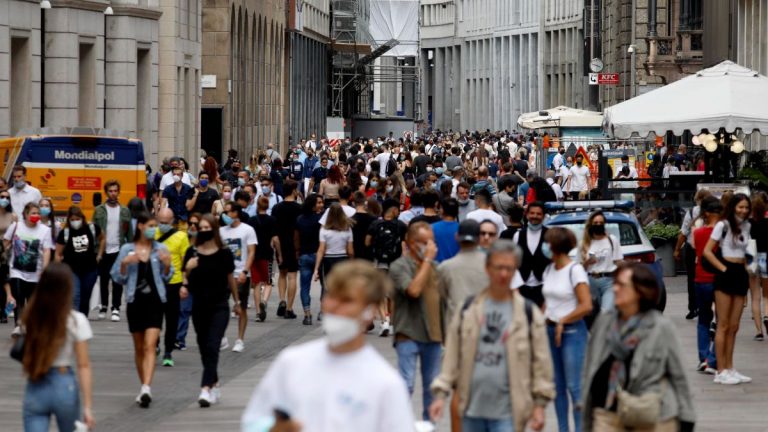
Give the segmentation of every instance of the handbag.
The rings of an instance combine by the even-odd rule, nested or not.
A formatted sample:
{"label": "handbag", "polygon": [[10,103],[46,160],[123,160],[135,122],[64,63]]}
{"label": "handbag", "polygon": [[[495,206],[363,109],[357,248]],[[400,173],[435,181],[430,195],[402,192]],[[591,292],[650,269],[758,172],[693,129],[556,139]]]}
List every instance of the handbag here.
{"label": "handbag", "polygon": [[636,395],[632,394],[620,387],[617,390],[617,413],[624,427],[633,428],[649,428],[655,426],[660,419],[661,409],[661,402],[665,381],[666,380],[662,380],[660,392],[647,392],[641,395]]}
{"label": "handbag", "polygon": [[25,347],[25,335],[21,334],[16,339],[12,346],[9,354],[11,358],[19,362],[23,362],[24,353]]}

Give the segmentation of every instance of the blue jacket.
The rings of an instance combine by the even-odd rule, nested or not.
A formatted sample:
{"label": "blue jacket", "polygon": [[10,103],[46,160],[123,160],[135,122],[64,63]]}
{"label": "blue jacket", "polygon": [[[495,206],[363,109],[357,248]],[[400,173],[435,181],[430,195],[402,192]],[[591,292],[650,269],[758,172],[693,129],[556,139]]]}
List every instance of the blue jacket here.
{"label": "blue jacket", "polygon": [[[123,275],[120,270],[123,259],[131,252],[135,251],[135,243],[131,242],[123,245],[120,250],[119,254],[111,270],[110,274],[114,282],[125,286],[126,300],[127,303],[133,303],[138,275],[138,264],[132,264],[127,266],[127,274]],[[156,287],[160,298],[163,304],[167,301],[165,284],[172,278],[174,270],[172,265],[168,274],[164,275],[165,268],[158,255],[158,250],[164,250],[168,252],[167,247],[163,244],[153,240],[152,250],[150,254],[150,261]]]}

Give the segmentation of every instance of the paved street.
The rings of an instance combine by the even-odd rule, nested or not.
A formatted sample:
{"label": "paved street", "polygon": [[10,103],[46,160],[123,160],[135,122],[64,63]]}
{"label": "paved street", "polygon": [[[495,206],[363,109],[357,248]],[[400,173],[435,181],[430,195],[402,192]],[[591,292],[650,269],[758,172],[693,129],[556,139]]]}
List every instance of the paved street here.
{"label": "paved street", "polygon": [[[98,431],[237,431],[240,415],[255,385],[268,367],[271,361],[283,347],[321,336],[320,326],[313,326],[310,331],[297,320],[287,322],[274,316],[275,302],[269,306],[269,315],[265,323],[249,323],[245,353],[237,354],[227,351],[221,355],[220,373],[223,384],[223,402],[209,409],[200,409],[197,405],[201,367],[193,333],[189,339],[190,350],[175,354],[176,368],[158,368],[152,388],[155,401],[149,410],[139,409],[133,402],[139,387],[133,363],[132,347],[126,323],[92,322],[95,338],[90,346],[94,373],[95,413]],[[670,291],[668,312],[678,327],[686,365],[690,366],[690,380],[699,418],[697,431],[768,431],[764,415],[768,393],[768,370],[762,361],[768,350],[768,342],[752,342],[753,326],[745,314],[736,348],[736,365],[744,373],[754,378],[754,383],[730,387],[714,385],[710,376],[699,375],[694,370],[696,364],[695,343],[695,322],[683,320],[685,304],[684,277],[667,279]],[[0,431],[22,431],[21,410],[24,382],[18,364],[3,354],[0,364],[0,382],[4,391],[0,396]],[[370,342],[394,364],[395,357],[390,338],[385,339],[371,336]],[[555,430],[554,410],[549,408],[546,430]],[[235,340],[236,325],[233,319],[227,331],[231,343]],[[0,352],[7,353],[10,344],[4,337],[0,343]],[[416,394],[413,406],[417,413],[420,397]],[[2,326],[2,334],[10,334],[11,326]],[[447,424],[442,423],[439,430],[447,430]]]}

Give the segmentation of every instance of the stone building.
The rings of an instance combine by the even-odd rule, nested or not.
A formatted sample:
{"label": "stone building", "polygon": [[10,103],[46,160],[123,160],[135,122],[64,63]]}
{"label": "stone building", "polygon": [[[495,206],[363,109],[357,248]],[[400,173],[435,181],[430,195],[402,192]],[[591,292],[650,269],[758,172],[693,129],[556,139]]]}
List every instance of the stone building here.
{"label": "stone building", "polygon": [[287,141],[286,95],[288,83],[286,72],[288,52],[286,45],[286,6],[284,0],[205,0],[203,7],[203,20],[202,147],[208,154],[218,157],[229,148],[237,149],[244,161],[259,149],[263,149],[270,142],[281,148]]}
{"label": "stone building", "polygon": [[473,0],[421,0],[421,87],[425,118],[429,118],[433,127],[443,129],[514,129],[519,114],[560,105],[586,109],[588,97],[582,57],[584,36],[582,27],[583,1],[571,0],[515,0],[500,2]]}

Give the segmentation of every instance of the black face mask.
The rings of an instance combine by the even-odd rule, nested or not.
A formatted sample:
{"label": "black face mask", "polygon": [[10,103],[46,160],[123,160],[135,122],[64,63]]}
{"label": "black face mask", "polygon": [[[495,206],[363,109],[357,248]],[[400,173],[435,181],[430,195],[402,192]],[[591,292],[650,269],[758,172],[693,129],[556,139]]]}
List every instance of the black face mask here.
{"label": "black face mask", "polygon": [[214,233],[211,229],[211,231],[199,231],[197,234],[196,241],[197,239],[197,244],[201,244],[211,240],[214,238]]}
{"label": "black face mask", "polygon": [[604,235],[606,231],[605,230],[605,225],[601,224],[596,224],[598,225],[591,225],[590,228],[590,234],[595,235]]}

